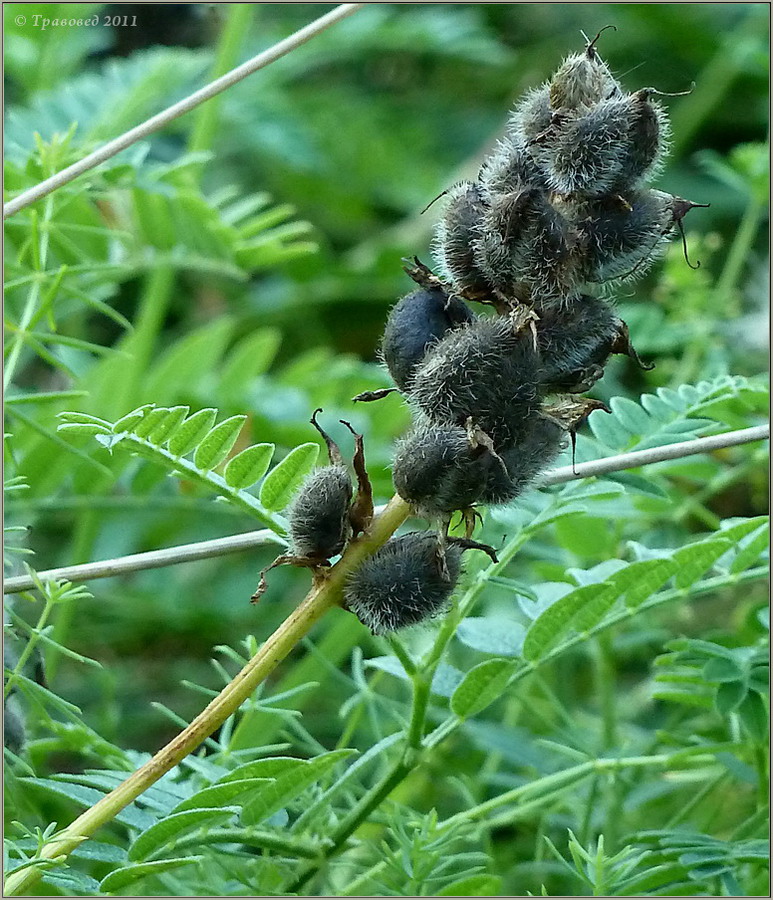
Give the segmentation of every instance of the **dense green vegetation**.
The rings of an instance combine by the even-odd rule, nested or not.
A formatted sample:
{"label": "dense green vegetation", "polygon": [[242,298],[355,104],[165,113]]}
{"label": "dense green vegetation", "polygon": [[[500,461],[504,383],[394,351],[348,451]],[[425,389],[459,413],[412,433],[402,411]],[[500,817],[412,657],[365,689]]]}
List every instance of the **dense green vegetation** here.
{"label": "dense green vegetation", "polygon": [[[282,531],[285,502],[316,456],[309,414],[319,406],[330,424],[344,417],[362,432],[378,504],[391,498],[391,449],[410,419],[398,397],[354,407],[351,396],[387,383],[375,353],[388,308],[411,288],[400,259],[429,259],[438,206],[419,212],[454,180],[475,174],[519,93],[543,81],[563,57],[606,24],[602,53],[624,85],[693,93],[666,100],[673,127],[673,149],[657,187],[710,205],[685,219],[692,271],[677,241],[650,275],[614,295],[640,353],[657,364],[651,372],[615,356],[593,394],[611,404],[613,416],[594,413],[577,443],[581,461],[761,423],[766,415],[768,10],[764,4],[440,4],[369,5],[301,48],[6,222],[6,575],[104,559],[267,527]],[[170,896],[284,894],[467,895],[750,895],[767,893],[767,446],[752,444],[530,493],[515,505],[487,513],[480,537],[499,548],[501,564],[470,558],[450,617],[391,641],[375,638],[345,611],[332,610],[227,725],[32,888],[42,894]],[[13,698],[26,719],[26,745],[6,755],[7,870],[17,869],[48,836],[125,778],[196,715],[308,592],[308,572],[277,568],[259,606],[248,603],[260,569],[277,554],[273,546],[76,586],[50,583],[11,599]],[[5,5],[7,98],[5,181],[7,200],[331,8],[312,4],[221,5],[188,46],[127,48],[106,28],[34,28],[15,17],[64,14],[64,4]],[[35,682],[22,639],[30,635],[45,660],[46,688]],[[216,441],[181,421],[200,412],[197,424],[227,421]],[[224,475],[224,459],[257,444],[266,446]],[[66,17],[98,13],[99,4],[72,4]],[[352,437],[336,425],[334,435],[349,449]]]}

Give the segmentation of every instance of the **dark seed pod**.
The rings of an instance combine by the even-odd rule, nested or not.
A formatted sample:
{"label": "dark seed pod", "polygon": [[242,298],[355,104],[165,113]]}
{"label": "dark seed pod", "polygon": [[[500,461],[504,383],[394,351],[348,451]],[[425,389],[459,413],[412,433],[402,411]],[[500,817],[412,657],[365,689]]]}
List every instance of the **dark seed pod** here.
{"label": "dark seed pod", "polygon": [[330,465],[313,473],[302,486],[289,511],[291,545],[292,555],[322,562],[340,553],[351,535],[351,526],[349,520],[349,510],[353,495],[351,477],[344,465]]}
{"label": "dark seed pod", "polygon": [[657,175],[668,147],[668,140],[670,132],[668,120],[664,110],[657,104],[652,102],[652,96],[659,92],[652,88],[643,88],[627,97],[630,108],[630,119],[626,152],[621,171],[622,180],[618,184],[619,189],[634,186]]}
{"label": "dark seed pod", "polygon": [[427,620],[445,612],[462,569],[462,554],[465,549],[480,549],[487,553],[496,561],[496,556],[491,548],[473,541],[451,538],[442,543],[434,532],[413,532],[390,540],[360,566],[349,578],[344,589],[346,607],[353,613],[375,634],[383,634]]}
{"label": "dark seed pod", "polygon": [[402,298],[392,309],[386,324],[381,347],[382,357],[397,387],[402,391],[407,389],[411,381],[416,367],[424,358],[429,348],[443,338],[447,332],[473,320],[473,313],[461,299],[446,292],[439,284],[433,287],[423,287]]}
{"label": "dark seed pod", "polygon": [[330,465],[311,474],[301,487],[289,510],[290,540],[289,552],[278,557],[261,572],[258,586],[251,599],[255,603],[266,590],[265,574],[276,566],[287,564],[315,569],[329,564],[331,558],[341,553],[354,535],[367,528],[373,514],[372,491],[365,466],[362,436],[355,434],[348,422],[343,422],[355,436],[356,448],[353,463],[358,479],[358,492],[354,505],[352,481],[338,446],[320,426],[316,418],[321,409],[317,409],[312,416],[311,422],[326,442]]}
{"label": "dark seed pod", "polygon": [[627,97],[618,96],[599,101],[589,109],[563,116],[555,116],[555,122],[544,136],[544,148],[540,156],[551,189],[561,194],[578,194],[592,196],[603,194],[619,183],[621,174],[628,159],[629,135],[633,111]]}
{"label": "dark seed pod", "polygon": [[533,412],[539,404],[538,394],[541,381],[539,358],[535,350],[533,331],[528,327],[532,317],[527,313],[520,318],[511,316],[477,319],[472,324],[451,333],[432,349],[417,370],[408,397],[435,424],[465,426],[469,418],[499,446],[509,443],[519,427],[519,423]]}
{"label": "dark seed pod", "polygon": [[644,274],[650,266],[666,249],[669,234],[675,226],[681,229],[681,220],[691,208],[699,205],[659,191],[650,190],[633,192],[625,196],[618,195],[606,197],[585,205],[579,213],[575,236],[577,256],[583,259],[583,275],[588,281],[602,282]]}
{"label": "dark seed pod", "polygon": [[627,354],[645,368],[631,344],[626,324],[618,318],[610,304],[599,298],[586,295],[571,297],[565,306],[538,310],[540,317],[537,326],[537,343],[542,363],[543,385],[550,391],[580,392],[588,390],[603,374],[603,368],[612,353]]}
{"label": "dark seed pod", "polygon": [[435,243],[436,254],[441,261],[445,271],[457,291],[470,298],[485,297],[491,293],[491,286],[475,261],[473,249],[473,240],[478,233],[486,205],[480,185],[469,182],[461,182],[448,191],[449,198],[444,217],[438,225]]}
{"label": "dark seed pod", "polygon": [[441,549],[437,535],[433,532],[413,532],[390,540],[351,574],[344,590],[346,606],[375,634],[383,634],[424,621],[445,612],[461,571],[462,550],[452,544],[445,548],[445,573],[441,565]]}
{"label": "dark seed pod", "polygon": [[475,252],[478,263],[488,279],[501,294],[530,305],[537,295],[559,295],[565,293],[571,283],[571,257],[567,223],[563,216],[551,205],[540,188],[531,187],[515,193],[501,195],[493,199],[484,219],[480,235],[475,242]]}
{"label": "dark seed pod", "polygon": [[529,149],[522,138],[515,136],[502,138],[498,143],[496,149],[483,163],[479,175],[479,183],[488,205],[497,197],[504,194],[517,194],[529,188],[544,188],[544,179],[541,171],[530,154]]}
{"label": "dark seed pod", "polygon": [[521,101],[516,104],[510,116],[507,127],[507,135],[512,141],[514,145],[527,147],[540,135],[550,127],[553,113],[550,102],[550,87],[546,84],[539,88],[528,91]]}
{"label": "dark seed pod", "polygon": [[502,451],[500,456],[505,467],[492,468],[489,480],[480,502],[487,505],[495,505],[508,503],[530,488],[538,476],[549,468],[566,444],[566,429],[551,417],[536,413],[528,419],[513,446]]}
{"label": "dark seed pod", "polygon": [[447,520],[455,510],[467,509],[480,502],[492,478],[499,477],[496,473],[502,470],[502,462],[485,436],[459,426],[438,426],[425,421],[420,423],[398,444],[393,465],[393,479],[398,494],[413,507],[417,514],[430,520]]}

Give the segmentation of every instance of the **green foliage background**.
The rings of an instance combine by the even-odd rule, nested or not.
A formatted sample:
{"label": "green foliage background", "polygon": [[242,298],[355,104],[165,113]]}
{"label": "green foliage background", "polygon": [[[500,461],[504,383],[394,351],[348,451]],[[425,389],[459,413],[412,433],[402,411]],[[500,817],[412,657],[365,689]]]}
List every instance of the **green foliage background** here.
{"label": "green foliage background", "polygon": [[[348,398],[386,383],[374,355],[388,307],[410,287],[399,260],[415,254],[427,261],[438,206],[419,211],[454,180],[474,175],[520,93],[546,79],[562,57],[607,24],[600,50],[624,85],[693,93],[666,101],[673,122],[673,153],[656,187],[712,206],[686,219],[690,252],[703,266],[688,270],[676,245],[652,275],[615,293],[639,352],[658,364],[650,373],[613,359],[596,395],[614,403],[615,417],[593,423],[577,449],[581,459],[760,422],[767,408],[766,367],[768,8],[763,4],[373,4],[155,136],[8,220],[6,230],[6,479],[27,479],[7,499],[8,545],[35,551],[28,561],[40,570],[206,539],[260,527],[242,506],[214,502],[206,485],[168,477],[163,465],[98,447],[91,436],[56,431],[65,409],[113,422],[141,404],[219,409],[221,418],[248,415],[233,452],[255,443],[276,444],[276,458],[316,438],[307,418],[319,406],[327,424],[346,417],[363,435],[378,502],[391,496],[390,451],[409,418],[396,398],[356,409]],[[398,787],[360,836],[369,843],[311,884],[315,894],[340,890],[384,856],[377,842],[387,839],[389,865],[360,888],[375,893],[430,893],[466,876],[466,893],[618,892],[639,858],[624,855],[628,838],[678,820],[701,833],[715,869],[682,876],[693,889],[753,893],[765,882],[758,856],[724,869],[715,859],[744,858],[732,842],[756,838],[765,740],[749,731],[767,709],[738,718],[745,697],[755,698],[763,580],[734,587],[729,575],[760,567],[766,541],[755,526],[716,551],[722,590],[639,614],[564,653],[505,692],[512,669],[497,669],[493,705],[464,724]],[[83,710],[80,725],[52,707],[30,717],[27,762],[38,776],[135,765],[173,735],[178,727],[159,706],[188,721],[223,680],[210,661],[213,647],[266,637],[307,592],[308,573],[277,569],[258,608],[247,602],[272,548],[92,583],[92,596],[56,598],[45,653],[50,690]],[[451,680],[485,660],[520,659],[524,628],[561,595],[613,576],[615,560],[646,561],[767,509],[765,448],[753,445],[593,483],[582,495],[534,493],[517,508],[489,515],[484,533],[496,544],[524,534],[515,563],[491,577],[444,659]],[[4,6],[7,86],[6,192],[13,195],[331,8],[314,4],[230,5],[203,26],[200,48],[153,47],[102,59],[117,39],[108,29],[19,27],[15,15],[94,15],[100,4]],[[404,721],[409,693],[393,650],[338,610],[278,669],[241,740],[286,745],[281,753],[306,757],[347,746],[366,752]],[[441,821],[583,758],[639,755],[703,742],[725,744],[718,762],[669,781],[638,773],[592,779],[516,824],[437,831]],[[283,892],[289,882],[284,862],[263,849],[259,871],[154,875],[140,883],[148,894]],[[21,790],[11,770],[9,815],[30,827],[69,821],[77,807],[58,795]],[[684,680],[686,668],[708,664],[707,647],[667,644],[683,635],[737,652],[717,679]],[[462,854],[462,869],[434,882],[432,873],[448,853]],[[653,698],[655,657],[677,696]],[[36,622],[41,607],[22,597],[13,613]],[[345,814],[332,803],[317,825],[322,834]],[[98,670],[64,654],[56,644],[100,661]],[[110,869],[93,859],[80,870],[100,880]],[[670,853],[661,840],[659,865],[690,866]],[[411,653],[429,645],[432,631],[408,637]],[[724,684],[743,684],[732,697],[714,700]],[[11,573],[21,571],[21,555],[9,552]],[[704,791],[691,810],[679,813],[696,790]],[[120,825],[107,843],[126,846]],[[528,528],[547,509],[544,528]],[[467,591],[483,564],[473,563]]]}

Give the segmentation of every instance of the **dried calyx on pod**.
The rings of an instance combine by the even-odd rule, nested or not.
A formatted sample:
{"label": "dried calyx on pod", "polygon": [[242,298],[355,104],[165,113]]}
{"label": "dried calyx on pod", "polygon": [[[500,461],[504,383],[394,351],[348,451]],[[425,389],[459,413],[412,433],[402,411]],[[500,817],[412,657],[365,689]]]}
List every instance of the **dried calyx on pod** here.
{"label": "dried calyx on pod", "polygon": [[467,326],[451,332],[430,351],[418,368],[407,395],[410,402],[435,424],[465,426],[470,419],[498,446],[508,444],[517,433],[521,422],[538,409],[541,377],[539,356],[535,347],[534,314],[522,306],[509,315],[498,317],[480,317]]}
{"label": "dried calyx on pod", "polygon": [[380,635],[427,620],[445,612],[462,569],[462,555],[465,549],[476,549],[484,551],[496,562],[496,554],[492,548],[464,538],[448,538],[443,545],[434,532],[414,532],[392,538],[372,556],[366,559],[349,577],[344,589],[345,607],[375,634]]}
{"label": "dried calyx on pod", "polygon": [[355,451],[352,463],[358,480],[358,491],[353,503],[353,490],[351,478],[338,446],[317,422],[317,415],[323,410],[317,409],[312,416],[311,423],[324,439],[328,450],[329,464],[310,475],[300,489],[289,510],[290,534],[290,552],[279,557],[261,571],[259,584],[251,600],[257,602],[266,589],[265,575],[272,567],[287,564],[319,570],[330,564],[331,558],[341,553],[351,539],[368,528],[373,516],[372,490],[365,465],[362,435],[357,434],[348,422],[340,421],[355,435]]}
{"label": "dried calyx on pod", "polygon": [[[408,389],[412,381],[416,367],[420,364],[430,347],[442,339],[447,333],[472,321],[474,316],[463,300],[448,291],[444,283],[416,258],[405,270],[420,287],[401,299],[391,310],[385,328],[381,344],[380,355],[398,389],[403,392]],[[380,399],[396,389],[388,388],[375,391],[365,392],[354,397],[354,401],[370,401]]]}

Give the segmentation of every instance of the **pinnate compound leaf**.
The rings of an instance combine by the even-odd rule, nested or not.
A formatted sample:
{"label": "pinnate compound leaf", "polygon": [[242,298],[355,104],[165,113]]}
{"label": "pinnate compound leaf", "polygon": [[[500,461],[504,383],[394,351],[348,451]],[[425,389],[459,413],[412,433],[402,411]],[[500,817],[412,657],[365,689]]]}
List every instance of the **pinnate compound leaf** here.
{"label": "pinnate compound leaf", "polygon": [[319,452],[319,446],[315,443],[305,443],[293,449],[269,474],[265,479],[260,491],[260,502],[267,509],[271,511],[280,511],[288,505],[293,495],[310,470],[316,462]]}
{"label": "pinnate compound leaf", "polygon": [[263,443],[248,447],[230,460],[224,471],[224,479],[229,486],[236,489],[247,489],[262,478],[268,469],[275,450],[275,445],[270,443]]}
{"label": "pinnate compound leaf", "polygon": [[182,857],[135,864],[116,869],[108,875],[100,882],[99,889],[101,893],[114,893],[141,878],[158,874],[202,861],[203,856],[187,856]]}
{"label": "pinnate compound leaf", "polygon": [[257,796],[252,798],[243,810],[242,821],[244,825],[250,826],[259,824],[296,798],[309,786],[319,780],[339,762],[358,751],[348,749],[343,749],[323,754],[304,763],[302,767],[293,768],[262,787]]}
{"label": "pinnate compound leaf", "polygon": [[269,784],[271,779],[261,778],[248,778],[210,786],[199,791],[176,806],[171,812],[175,813],[198,808],[212,808],[216,806],[230,805],[234,801],[242,803],[241,799],[249,796]]}
{"label": "pinnate compound leaf", "polygon": [[461,718],[467,718],[475,715],[484,709],[504,692],[517,665],[514,661],[507,659],[490,659],[479,664],[469,671],[454,692],[450,700],[451,711]]}
{"label": "pinnate compound leaf", "polygon": [[211,808],[198,808],[172,814],[164,818],[138,836],[129,847],[128,859],[134,862],[142,860],[163,846],[187,832],[206,824],[211,825],[229,820],[239,813],[239,807],[231,806]]}
{"label": "pinnate compound leaf", "polygon": [[194,464],[203,471],[208,471],[212,469],[224,460],[236,441],[247,416],[243,415],[236,415],[225,420],[213,428],[200,443],[194,454]]}
{"label": "pinnate compound leaf", "polygon": [[213,426],[217,415],[217,410],[213,408],[206,408],[198,411],[186,419],[177,429],[168,442],[169,451],[176,456],[184,456],[196,447]]}

